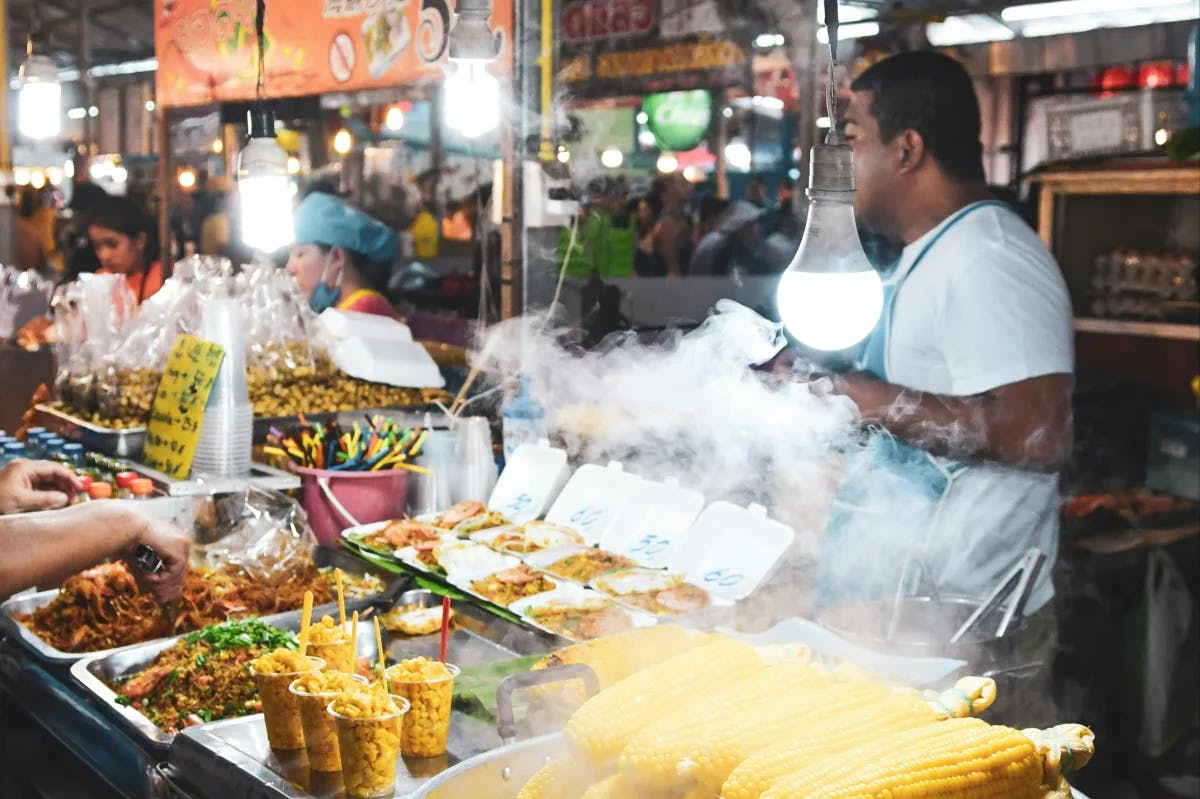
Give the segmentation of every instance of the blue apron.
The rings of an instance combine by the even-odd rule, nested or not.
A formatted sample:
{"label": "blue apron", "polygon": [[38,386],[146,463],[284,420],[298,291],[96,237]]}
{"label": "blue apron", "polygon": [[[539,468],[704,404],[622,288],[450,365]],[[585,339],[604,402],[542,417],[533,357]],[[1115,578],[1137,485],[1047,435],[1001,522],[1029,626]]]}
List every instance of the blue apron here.
{"label": "blue apron", "polygon": [[[956,479],[969,464],[937,457],[903,442],[881,427],[871,426],[860,448],[846,454],[845,470],[826,528],[814,599],[818,607],[855,600],[915,592],[923,564],[922,549],[931,540],[941,511]],[[1005,206],[1000,201],[983,201],[964,207],[954,214],[922,248],[907,271],[896,273],[884,283],[884,299],[880,321],[868,339],[859,360],[859,366],[885,382],[888,378],[886,358],[895,299],[901,285],[919,266],[925,256],[949,229],[973,211],[990,206]]]}

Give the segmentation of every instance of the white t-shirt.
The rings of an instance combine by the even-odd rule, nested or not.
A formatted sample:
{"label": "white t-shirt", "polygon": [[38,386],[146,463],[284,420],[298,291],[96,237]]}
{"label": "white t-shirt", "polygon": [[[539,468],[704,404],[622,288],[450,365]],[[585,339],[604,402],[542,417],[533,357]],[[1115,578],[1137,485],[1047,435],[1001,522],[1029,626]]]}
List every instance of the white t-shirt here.
{"label": "white t-shirt", "polygon": [[[1035,232],[1011,210],[997,205],[974,209],[947,229],[913,269],[915,259],[946,222],[906,247],[894,275],[903,280],[896,295],[886,355],[888,382],[926,392],[965,397],[1034,377],[1074,371],[1072,308],[1061,270]],[[922,554],[927,574],[942,594],[982,598],[1031,546],[1038,546],[1048,557],[1026,608],[1031,613],[1054,596],[1050,570],[1057,554],[1059,494],[1056,475],[1026,471],[993,463],[974,463],[955,478]]]}

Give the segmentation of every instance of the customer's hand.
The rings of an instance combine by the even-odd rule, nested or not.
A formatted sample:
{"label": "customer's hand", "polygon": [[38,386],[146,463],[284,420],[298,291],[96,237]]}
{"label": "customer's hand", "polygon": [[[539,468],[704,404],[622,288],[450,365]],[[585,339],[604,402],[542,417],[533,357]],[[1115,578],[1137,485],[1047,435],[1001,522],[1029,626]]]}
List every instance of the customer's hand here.
{"label": "customer's hand", "polygon": [[[139,525],[132,550],[125,554],[131,569],[141,588],[154,594],[161,603],[179,598],[182,591],[187,571],[190,542],[189,537],[173,525],[140,511],[135,511]],[[163,569],[153,574],[144,573],[133,560],[134,553],[140,544],[152,548],[163,564]]]}
{"label": "customer's hand", "polygon": [[82,490],[82,485],[77,476],[64,467],[53,462],[18,459],[0,469],[0,514],[6,514],[54,509],[66,506],[78,491]]}

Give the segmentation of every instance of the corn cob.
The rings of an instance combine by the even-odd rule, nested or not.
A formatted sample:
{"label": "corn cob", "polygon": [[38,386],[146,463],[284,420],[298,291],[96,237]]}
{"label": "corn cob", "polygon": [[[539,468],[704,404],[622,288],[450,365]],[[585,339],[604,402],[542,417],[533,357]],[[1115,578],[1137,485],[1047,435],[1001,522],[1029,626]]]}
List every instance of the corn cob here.
{"label": "corn cob", "polygon": [[810,723],[837,716],[859,707],[878,708],[889,701],[895,693],[874,683],[852,682],[823,686],[812,684],[805,690],[792,689],[772,678],[779,675],[770,675],[721,702],[707,702],[708,724],[693,720],[681,725],[651,725],[633,737],[623,753],[620,763],[621,772],[650,786],[681,782],[705,785],[713,791],[719,790],[729,775],[744,759]]}
{"label": "corn cob", "polygon": [[991,679],[971,677],[961,679],[954,687],[940,695],[933,694],[923,701],[915,692],[901,691],[877,707],[863,707],[813,721],[796,733],[749,756],[733,770],[721,788],[720,799],[757,799],[774,781],[806,764],[815,762],[877,739],[890,733],[936,722],[948,717],[962,717],[985,710],[995,698],[995,683]]}
{"label": "corn cob", "polygon": [[1011,728],[989,725],[979,719],[963,718],[929,724],[885,736],[834,757],[825,758],[782,777],[762,794],[762,799],[882,799],[886,797],[935,797],[942,799],[1041,799],[1043,763],[1030,738]]}
{"label": "corn cob", "polygon": [[[633,630],[568,646],[541,659],[530,668],[536,670],[577,663],[585,664],[595,672],[602,690],[641,669],[685,651],[707,640],[706,636],[694,634],[672,625],[658,625]],[[581,706],[587,697],[579,681],[573,680],[531,689],[531,695],[546,699],[558,698],[574,707]]]}
{"label": "corn cob", "polygon": [[824,678],[815,670],[805,664],[784,662],[762,668],[734,679],[706,694],[703,701],[689,703],[666,713],[636,733],[622,752],[619,765],[621,771],[642,788],[682,785],[692,786],[694,779],[681,779],[680,768],[685,761],[698,759],[704,742],[714,737],[724,737],[724,730],[741,718],[759,720],[756,712],[784,699],[804,701],[825,684]]}
{"label": "corn cob", "polygon": [[633,736],[656,719],[676,708],[692,702],[732,680],[753,670],[764,668],[754,649],[745,643],[713,635],[710,643],[699,646],[640,671],[599,692],[574,713],[565,727],[564,736],[569,747],[588,763],[601,764],[615,759]]}
{"label": "corn cob", "polygon": [[632,783],[619,774],[615,774],[589,787],[579,799],[718,799],[716,794],[703,787],[696,787],[686,791],[680,788],[673,788],[650,790]]}
{"label": "corn cob", "polygon": [[549,762],[536,772],[525,784],[515,799],[577,799],[592,780],[590,773],[567,758],[559,758]]}

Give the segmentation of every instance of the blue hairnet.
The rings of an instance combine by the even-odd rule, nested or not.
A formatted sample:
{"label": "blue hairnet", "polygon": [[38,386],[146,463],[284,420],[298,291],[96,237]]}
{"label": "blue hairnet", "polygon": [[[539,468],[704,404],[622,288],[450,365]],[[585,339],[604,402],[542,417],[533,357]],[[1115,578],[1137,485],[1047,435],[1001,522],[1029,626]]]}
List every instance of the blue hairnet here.
{"label": "blue hairnet", "polygon": [[318,192],[308,195],[298,206],[295,213],[295,244],[312,243],[341,248],[359,254],[371,262],[388,263],[394,258],[398,249],[398,238],[387,226],[334,196]]}

